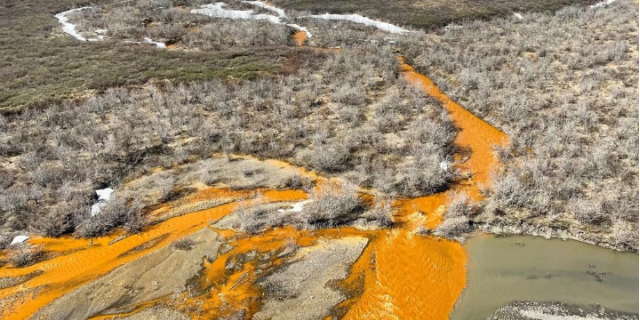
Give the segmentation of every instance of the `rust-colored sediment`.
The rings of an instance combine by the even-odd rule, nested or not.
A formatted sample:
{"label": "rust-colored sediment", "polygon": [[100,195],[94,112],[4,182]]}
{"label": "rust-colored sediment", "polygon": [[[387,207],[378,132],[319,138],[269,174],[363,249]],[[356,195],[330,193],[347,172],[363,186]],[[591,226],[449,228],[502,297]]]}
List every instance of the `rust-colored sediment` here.
{"label": "rust-colored sediment", "polygon": [[[250,236],[230,230],[216,230],[230,246],[229,250],[221,253],[214,261],[203,260],[204,269],[196,284],[196,292],[184,293],[176,299],[143,303],[134,312],[139,311],[156,303],[163,303],[195,317],[220,318],[243,309],[248,316],[258,311],[263,294],[255,283],[261,276],[274,271],[285,262],[280,254],[292,245],[305,247],[313,245],[321,239],[334,239],[356,235],[369,238],[370,242],[361,256],[351,268],[349,275],[337,286],[350,291],[350,298],[335,308],[346,319],[447,319],[466,282],[466,255],[462,246],[458,243],[432,237],[419,236],[415,232],[421,229],[435,229],[442,221],[449,199],[445,192],[428,196],[394,201],[396,228],[365,231],[348,228],[307,231],[289,227],[272,229],[260,235]],[[0,268],[0,278],[26,275],[38,271],[42,273],[19,285],[0,290],[0,298],[13,304],[4,307],[0,314],[1,319],[25,319],[55,299],[109,272],[115,268],[204,228],[236,209],[239,203],[235,201],[209,209],[195,212],[172,218],[115,242],[122,232],[90,240],[65,237],[56,239],[35,237],[29,243],[42,246],[46,252],[57,254],[55,258],[24,268],[14,268],[7,266]],[[471,148],[471,156],[466,162],[455,165],[458,170],[471,174],[467,181],[455,184],[454,191],[466,191],[475,201],[482,200],[481,188],[490,182],[490,170],[498,166],[492,147],[507,142],[507,136],[455,103],[437,88],[429,78],[416,72],[399,56],[402,77],[442,103],[460,130],[455,140],[457,145]],[[197,192],[170,204],[165,204],[149,214],[152,218],[180,205],[220,199],[234,199],[247,202],[257,192],[261,192],[265,201],[299,201],[307,197],[303,191],[283,191],[263,190],[233,191],[226,189],[200,188]],[[333,182],[282,161],[268,160],[271,165],[292,168],[316,181],[317,187]],[[299,30],[292,36],[297,46],[303,46],[307,36]],[[231,263],[239,266],[231,271],[227,268]],[[363,200],[371,201],[371,196],[363,194]],[[143,245],[154,241],[154,245],[148,248]],[[105,319],[111,316],[97,316]]]}
{"label": "rust-colored sediment", "polygon": [[466,282],[466,253],[459,243],[417,235],[401,229],[379,231],[381,235],[371,244],[373,256],[363,256],[364,259],[370,260],[370,266],[365,272],[365,284],[363,294],[348,311],[343,319],[447,319],[456,301]]}
{"label": "rust-colored sediment", "polygon": [[449,98],[426,76],[416,72],[412,66],[408,65],[403,57],[398,57],[399,67],[403,78],[408,82],[421,88],[424,93],[438,100],[446,108],[459,131],[454,142],[458,146],[471,148],[472,153],[468,160],[463,163],[457,165],[457,168],[472,175],[469,181],[469,185],[464,185],[464,189],[473,200],[482,200],[480,189],[489,185],[491,170],[498,169],[499,163],[493,152],[494,147],[506,144],[509,140],[507,135],[476,116]]}
{"label": "rust-colored sediment", "polygon": [[292,39],[293,39],[297,46],[301,47],[307,39],[308,37],[306,33],[302,31],[298,30],[292,35]]}
{"label": "rust-colored sediment", "polygon": [[[29,294],[20,299],[14,299],[13,305],[5,307],[0,314],[2,319],[25,319],[55,299],[80,286],[105,274],[119,266],[142,256],[153,250],[166,246],[175,240],[189,235],[232,212],[237,207],[238,203],[231,203],[217,207],[180,216],[151,227],[136,235],[132,235],[110,245],[107,244],[118,236],[116,235],[95,239],[92,246],[89,240],[77,240],[69,239],[77,250],[69,254],[61,256],[24,268],[16,268],[6,267],[0,268],[0,277],[13,277],[27,274],[41,269],[42,274],[33,278],[17,287],[11,287],[0,291],[0,299],[5,298],[41,287],[36,294]],[[263,196],[266,201],[292,201],[304,199],[306,195],[300,191],[280,191],[262,190]],[[44,251],[52,251],[64,249],[64,245],[54,240],[41,239],[37,242],[44,244]],[[133,250],[154,239],[163,239],[152,247],[141,250]],[[227,190],[220,190],[227,195],[242,198],[246,192],[234,192]]]}
{"label": "rust-colored sediment", "polygon": [[[446,207],[450,200],[445,192],[424,197],[400,200],[395,203],[398,209],[394,215],[394,220],[400,224],[400,228],[389,231],[380,231],[368,251],[356,264],[353,272],[361,272],[362,265],[369,265],[365,272],[364,289],[362,296],[350,307],[343,319],[447,319],[466,283],[466,253],[459,243],[431,237],[416,236],[414,232],[421,228],[434,229],[442,222]],[[471,154],[468,160],[455,166],[462,172],[471,174],[468,180],[454,185],[454,191],[466,191],[474,201],[482,200],[481,188],[490,182],[490,171],[498,165],[498,161],[493,152],[494,146],[506,143],[508,138],[505,134],[478,118],[442,93],[428,77],[418,73],[399,56],[400,70],[404,80],[419,87],[428,95],[433,97],[443,104],[459,131],[454,142],[456,145],[471,148]]]}
{"label": "rust-colored sediment", "polygon": [[[212,263],[204,262],[205,270],[199,280],[201,293],[175,302],[175,307],[185,313],[204,318],[214,319],[228,317],[243,311],[247,316],[251,316],[259,310],[263,293],[256,283],[259,278],[277,270],[284,261],[282,254],[288,246],[308,247],[316,244],[322,240],[336,239],[351,236],[370,236],[370,232],[357,230],[353,228],[325,229],[316,231],[298,230],[292,227],[284,227],[269,230],[262,234],[249,237],[243,237],[233,232],[228,233],[231,249],[217,257]],[[225,268],[231,263],[239,267],[231,273]],[[240,261],[247,258],[247,253],[253,257],[245,261]]]}

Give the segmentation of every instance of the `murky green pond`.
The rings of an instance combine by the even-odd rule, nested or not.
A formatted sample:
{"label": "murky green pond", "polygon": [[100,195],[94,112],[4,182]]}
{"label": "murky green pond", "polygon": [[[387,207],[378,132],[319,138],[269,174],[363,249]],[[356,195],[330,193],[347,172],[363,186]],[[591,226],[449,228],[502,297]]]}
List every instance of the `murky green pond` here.
{"label": "murky green pond", "polygon": [[552,240],[536,237],[515,236],[511,237],[498,237],[483,235],[468,240],[465,246],[469,256],[468,268],[468,282],[451,315],[451,320],[465,320],[486,319],[499,307],[514,300],[557,301],[573,304],[599,304],[606,308],[628,312],[638,313],[639,267],[638,254],[619,252],[575,241]]}

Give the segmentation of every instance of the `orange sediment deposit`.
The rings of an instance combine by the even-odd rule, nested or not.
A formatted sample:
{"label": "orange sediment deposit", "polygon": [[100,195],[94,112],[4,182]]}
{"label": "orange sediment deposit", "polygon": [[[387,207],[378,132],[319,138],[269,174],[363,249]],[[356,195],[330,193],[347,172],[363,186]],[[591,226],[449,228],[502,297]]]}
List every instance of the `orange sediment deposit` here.
{"label": "orange sediment deposit", "polygon": [[[166,246],[176,240],[189,235],[230,213],[237,208],[238,203],[230,203],[210,209],[189,213],[150,227],[138,234],[132,235],[110,245],[107,244],[118,235],[96,239],[91,246],[90,240],[75,240],[71,241],[75,249],[85,249],[61,256],[24,268],[14,268],[7,266],[0,268],[0,277],[14,277],[39,271],[41,274],[19,285],[0,290],[0,299],[18,295],[29,291],[28,295],[22,295],[21,299],[14,299],[13,304],[4,308],[0,314],[1,319],[25,319],[55,299],[78,287],[107,273],[119,266],[138,258],[148,253],[152,250]],[[283,191],[261,190],[265,201],[292,201],[306,198],[305,192],[299,191]],[[39,243],[44,244],[44,250],[61,250],[62,243],[55,240],[38,239]],[[155,239],[161,239],[154,246],[141,250],[134,250]],[[229,195],[231,191],[225,190],[223,192]],[[37,292],[29,292],[36,289],[40,288]]]}
{"label": "orange sediment deposit", "polygon": [[438,193],[429,196],[407,199],[398,200],[396,204],[397,209],[394,214],[394,222],[401,224],[404,229],[416,231],[422,228],[433,230],[442,222],[444,212],[445,212],[448,199],[446,193]]}
{"label": "orange sediment deposit", "polygon": [[369,237],[371,232],[357,230],[353,228],[325,229],[316,231],[298,230],[292,227],[284,227],[269,230],[262,234],[244,238],[242,234],[219,232],[230,238],[230,250],[220,255],[212,262],[204,261],[205,270],[202,277],[198,281],[200,294],[177,301],[176,308],[186,313],[206,318],[218,318],[228,316],[243,311],[250,317],[258,311],[263,294],[256,281],[278,269],[283,263],[286,256],[294,252],[294,247],[309,247],[321,240],[336,239],[354,235]]}
{"label": "orange sediment deposit", "polygon": [[303,46],[303,45],[307,38],[307,34],[303,31],[297,30],[292,36],[293,39],[296,44],[296,46],[300,47]]}
{"label": "orange sediment deposit", "polygon": [[341,51],[342,49],[340,47],[328,48],[323,48],[304,46],[304,42],[308,39],[306,32],[300,30],[296,30],[291,36],[294,41],[295,42],[297,47],[306,48],[306,49],[310,49],[322,52],[332,52],[336,53]]}
{"label": "orange sediment deposit", "polygon": [[472,173],[471,186],[464,189],[471,198],[477,201],[482,199],[480,191],[480,186],[487,186],[490,181],[491,170],[498,168],[499,162],[493,152],[493,147],[504,145],[508,142],[508,136],[494,127],[490,125],[453,101],[445,94],[426,76],[415,72],[414,68],[406,63],[403,57],[398,57],[399,69],[404,79],[408,82],[418,86],[428,95],[438,100],[446,108],[459,131],[454,142],[457,145],[463,147],[470,147],[472,153],[469,159],[465,162],[457,165],[457,168],[464,172]]}
{"label": "orange sediment deposit", "polygon": [[364,261],[355,264],[369,264],[369,268],[365,269],[364,292],[349,309],[343,319],[447,319],[466,282],[466,253],[459,243],[428,237],[423,237],[401,229],[377,231],[380,233],[370,245],[370,252],[361,256]]}
{"label": "orange sediment deposit", "polygon": [[160,301],[157,300],[153,300],[149,301],[146,301],[135,306],[135,307],[132,311],[124,313],[113,314],[103,315],[99,315],[93,316],[87,319],[88,320],[101,320],[118,319],[122,319],[120,318],[131,316],[155,305]]}
{"label": "orange sediment deposit", "polygon": [[[278,270],[299,247],[309,247],[321,241],[354,236],[366,237],[370,241],[345,278],[332,284],[346,291],[347,300],[334,307],[335,314],[344,315],[344,319],[447,319],[466,282],[466,254],[460,243],[416,234],[422,229],[434,229],[442,223],[450,198],[445,192],[423,197],[396,200],[393,204],[395,228],[380,230],[360,230],[353,228],[324,229],[312,231],[285,227],[271,229],[259,235],[249,235],[231,230],[216,230],[211,224],[236,210],[240,204],[253,205],[252,198],[259,194],[264,202],[300,201],[308,197],[300,190],[278,191],[263,189],[237,191],[200,185],[195,192],[175,201],[163,204],[148,214],[151,218],[162,216],[179,208],[203,208],[200,202],[215,203],[215,207],[177,216],[146,228],[140,234],[126,235],[121,231],[96,239],[54,238],[33,237],[29,242],[42,247],[45,252],[59,254],[53,258],[24,268],[0,267],[0,278],[35,275],[17,285],[0,290],[0,299],[9,298],[11,305],[3,305],[0,315],[1,319],[25,319],[55,299],[131,261],[206,227],[213,229],[225,243],[216,257],[203,257],[201,274],[189,281],[188,291],[137,305],[129,314],[111,315],[97,315],[94,319],[106,319],[135,313],[158,304],[168,305],[195,318],[220,318],[242,311],[250,317],[259,310],[264,295],[258,283],[260,279]],[[471,149],[470,157],[465,162],[456,164],[456,168],[471,175],[469,180],[454,184],[453,191],[465,191],[476,201],[482,200],[481,187],[489,183],[491,170],[499,165],[492,148],[507,142],[506,135],[475,116],[442,93],[429,78],[416,72],[399,56],[400,70],[406,82],[420,86],[424,92],[442,103],[459,129],[454,144]],[[272,165],[293,170],[299,175],[316,182],[315,189],[336,182],[283,161],[266,160]],[[292,36],[297,46],[302,47],[308,35],[299,30]],[[360,193],[361,200],[369,205],[375,200],[372,194]],[[256,158],[248,156],[233,156],[243,158]]]}

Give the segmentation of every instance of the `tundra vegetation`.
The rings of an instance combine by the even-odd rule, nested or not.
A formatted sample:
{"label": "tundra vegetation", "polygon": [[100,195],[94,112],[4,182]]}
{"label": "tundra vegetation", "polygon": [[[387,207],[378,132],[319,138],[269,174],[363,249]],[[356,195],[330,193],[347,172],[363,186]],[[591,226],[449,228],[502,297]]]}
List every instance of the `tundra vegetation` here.
{"label": "tundra vegetation", "polygon": [[423,38],[419,47],[413,49],[415,64],[433,79],[448,95],[510,136],[510,145],[497,152],[503,165],[495,175],[489,199],[478,220],[487,224],[487,230],[572,237],[626,250],[638,250],[638,18],[637,5],[627,1],[617,1],[610,5],[598,8],[568,7],[551,14],[527,13],[521,21],[515,17],[463,22],[460,29],[449,29]]}
{"label": "tundra vegetation", "polygon": [[522,0],[510,1],[488,0],[457,0],[451,1],[435,0],[401,0],[397,1],[375,0],[358,0],[354,1],[332,0],[321,1],[309,0],[272,0],[275,5],[282,8],[300,11],[310,11],[314,13],[323,14],[327,12],[339,14],[351,14],[356,13],[366,16],[387,21],[400,26],[409,25],[418,28],[434,29],[460,20],[471,19],[486,19],[496,15],[500,16],[511,15],[515,12],[551,12],[574,3],[585,5],[594,2],[586,0],[552,0],[532,1]]}
{"label": "tundra vegetation", "polygon": [[[25,108],[47,108],[53,103],[59,103],[66,99],[75,99],[103,93],[109,88],[142,84],[155,79],[169,79],[177,83],[211,79],[253,79],[276,73],[292,71],[290,64],[287,71],[282,69],[284,57],[295,53],[289,45],[219,47],[215,50],[170,51],[156,48],[150,44],[138,44],[121,41],[116,36],[131,30],[133,36],[136,29],[144,26],[144,18],[138,20],[133,7],[122,1],[99,1],[94,5],[98,7],[118,4],[127,7],[120,9],[121,22],[114,22],[115,28],[109,31],[104,41],[83,43],[62,32],[61,25],[54,16],[58,13],[77,7],[81,7],[88,2],[74,0],[0,1],[0,75],[0,113],[18,112]],[[80,33],[87,31],[95,32],[95,29],[84,29],[85,15],[99,15],[99,9],[71,13],[68,17],[71,23],[80,23],[77,28]],[[224,37],[215,37],[227,45],[231,40],[241,42],[249,35],[246,31],[248,26],[244,24],[244,28],[228,29]],[[141,8],[146,8],[150,5],[168,8],[189,2],[177,0],[173,1],[131,1]],[[263,23],[253,22],[251,27],[259,32],[274,33],[277,29],[274,25],[258,30],[258,26],[264,27]],[[209,20],[206,16],[191,15],[193,21]],[[164,10],[167,16],[175,15],[174,11]],[[156,35],[146,30],[145,36]],[[194,1],[194,5],[203,3]],[[131,38],[136,41],[143,39]],[[298,60],[306,57],[301,55]],[[171,29],[177,28],[172,24]]]}
{"label": "tundra vegetation", "polygon": [[[111,88],[99,95],[32,108],[0,117],[3,187],[0,191],[0,223],[3,231],[25,230],[51,236],[73,233],[78,236],[91,237],[102,235],[116,227],[124,226],[127,231],[137,232],[146,222],[142,214],[186,186],[171,175],[153,175],[146,188],[138,188],[138,192],[117,191],[95,216],[90,215],[89,206],[95,202],[94,190],[108,186],[115,187],[147,174],[155,167],[170,167],[207,158],[213,153],[254,155],[264,159],[283,159],[329,176],[338,176],[358,186],[375,188],[391,194],[414,196],[431,194],[447,188],[457,172],[442,170],[439,164],[452,156],[456,149],[452,144],[456,130],[441,106],[397,79],[392,44],[361,41],[348,48],[330,53],[300,48],[290,63],[297,64],[295,75],[284,75],[247,81],[214,80],[185,83],[156,80],[143,86]],[[306,218],[310,226],[343,224],[354,219],[361,208],[329,191],[308,207],[319,216]],[[275,24],[263,26],[261,21],[224,21],[231,35],[244,34],[248,23],[258,28],[281,28]],[[389,206],[380,205],[364,216],[365,220],[383,219],[383,224],[389,224]],[[214,184],[220,170],[197,169],[205,183]],[[87,9],[70,14],[70,19],[88,19],[99,14]],[[293,176],[288,179],[289,186],[309,184]],[[145,196],[144,190],[153,191],[153,195]],[[102,11],[102,20],[111,16]],[[122,38],[131,38],[135,30]],[[333,209],[325,213],[327,205]]]}
{"label": "tundra vegetation", "polygon": [[[569,7],[554,13],[525,13],[523,21],[514,17],[461,22],[461,28],[393,35],[355,23],[306,19],[307,12],[288,12],[291,22],[303,24],[315,35],[306,41],[316,47],[341,47],[340,51],[293,48],[291,27],[259,20],[230,20],[188,13],[204,1],[149,0],[127,3],[109,1],[68,15],[80,33],[90,36],[105,28],[105,41],[82,43],[63,34],[53,16],[74,3],[42,1],[43,13],[37,13],[29,24],[29,8],[20,2],[0,12],[0,26],[7,30],[7,46],[0,46],[0,57],[10,57],[0,68],[7,77],[1,78],[0,107],[16,110],[0,118],[0,234],[26,230],[50,236],[72,234],[93,238],[120,226],[133,233],[149,222],[143,214],[183,191],[188,184],[172,175],[153,175],[145,198],[120,190],[92,217],[89,208],[95,201],[94,190],[108,186],[117,187],[148,174],[152,168],[190,165],[209,186],[219,182],[221,172],[207,162],[213,153],[252,155],[265,159],[282,159],[361,187],[374,188],[392,196],[423,196],[445,190],[458,177],[453,165],[443,171],[439,165],[466,147],[453,145],[456,129],[439,103],[397,79],[395,54],[401,52],[455,100],[511,136],[511,145],[498,153],[503,163],[481,209],[471,207],[464,195],[456,195],[437,234],[458,239],[475,225],[520,227],[515,232],[558,232],[624,249],[637,250],[638,211],[637,9],[627,1],[596,9]],[[389,226],[390,198],[365,208],[354,194],[321,189],[315,191],[300,224],[307,227],[334,226],[362,219]],[[32,72],[23,68],[53,51],[66,59]],[[257,217],[257,224],[244,226],[249,233],[284,221],[262,221],[259,214],[243,212]],[[471,11],[441,20],[411,20],[416,26],[432,25],[475,14]],[[139,43],[147,38],[175,46],[179,50],[163,50]],[[280,187],[304,187],[310,183],[292,175]],[[235,1],[230,9],[270,12]],[[524,12],[543,8],[528,2],[515,2]],[[515,9],[495,6],[481,16]],[[285,7],[316,10],[293,2],[282,2]],[[79,92],[90,93],[74,99],[60,99]]]}

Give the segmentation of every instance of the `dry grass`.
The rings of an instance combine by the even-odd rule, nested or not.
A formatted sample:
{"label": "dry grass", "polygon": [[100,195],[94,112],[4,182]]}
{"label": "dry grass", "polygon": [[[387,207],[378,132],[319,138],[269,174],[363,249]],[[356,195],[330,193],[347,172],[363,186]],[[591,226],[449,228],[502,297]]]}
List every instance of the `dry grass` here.
{"label": "dry grass", "polygon": [[485,19],[495,16],[506,16],[511,15],[515,12],[551,12],[573,3],[592,4],[596,1],[578,0],[555,0],[533,1],[522,0],[512,1],[488,0],[455,0],[451,1],[405,0],[396,1],[374,0],[329,0],[325,1],[305,0],[273,0],[276,6],[299,11],[309,11],[319,14],[328,13],[350,14],[355,13],[401,25],[409,25],[419,28],[436,28],[450,23],[468,19]]}
{"label": "dry grass", "polygon": [[[146,174],[154,167],[170,167],[208,157],[212,152],[249,154],[265,158],[284,159],[330,176],[340,176],[358,185],[406,195],[426,195],[445,189],[453,177],[450,172],[440,170],[439,163],[456,151],[451,144],[456,132],[442,107],[396,79],[394,54],[391,46],[361,43],[351,48],[332,54],[299,49],[306,58],[297,60],[299,70],[296,75],[239,82],[217,80],[184,84],[158,82],[139,88],[117,88],[81,101],[69,101],[4,117],[1,121],[0,164],[11,180],[0,192],[0,222],[5,230],[31,230],[54,236],[75,231],[80,235],[95,236],[127,222],[134,232],[144,222],[135,212],[171,198],[177,188],[186,186],[171,176],[156,175],[135,196],[123,194],[121,201],[126,209],[88,219],[89,206],[95,201],[93,190],[108,186],[117,187],[122,183]],[[229,171],[231,175],[244,177],[233,182],[239,188],[251,188],[257,185],[304,186],[310,183],[288,175],[278,179],[257,170]],[[199,172],[209,185],[226,179],[224,171],[214,165],[188,170],[182,173]]]}
{"label": "dry grass", "polygon": [[[54,15],[65,10],[87,4],[73,0],[54,1],[42,0],[4,1],[0,3],[0,76],[0,113],[16,112],[27,106],[45,108],[52,102],[59,102],[67,98],[85,96],[113,87],[141,84],[153,79],[169,79],[181,82],[231,77],[241,79],[256,78],[279,72],[282,55],[291,54],[290,47],[275,44],[267,48],[242,46],[220,48],[213,50],[181,52],[157,49],[150,45],[128,44],[115,39],[102,42],[83,43],[62,32],[62,27]],[[234,29],[231,25],[227,30],[233,29],[236,34],[244,34],[243,24]],[[97,5],[108,5],[110,1],[102,1]],[[272,26],[264,30],[274,30]]]}
{"label": "dry grass", "polygon": [[596,9],[569,7],[552,14],[527,14],[522,21],[512,18],[462,23],[462,29],[446,31],[423,39],[423,50],[415,48],[416,62],[455,100],[509,134],[512,145],[499,153],[504,169],[496,174],[492,196],[484,218],[490,225],[524,226],[533,233],[548,229],[568,233],[587,240],[624,249],[638,250],[638,26],[637,4],[620,0],[607,7]]}

